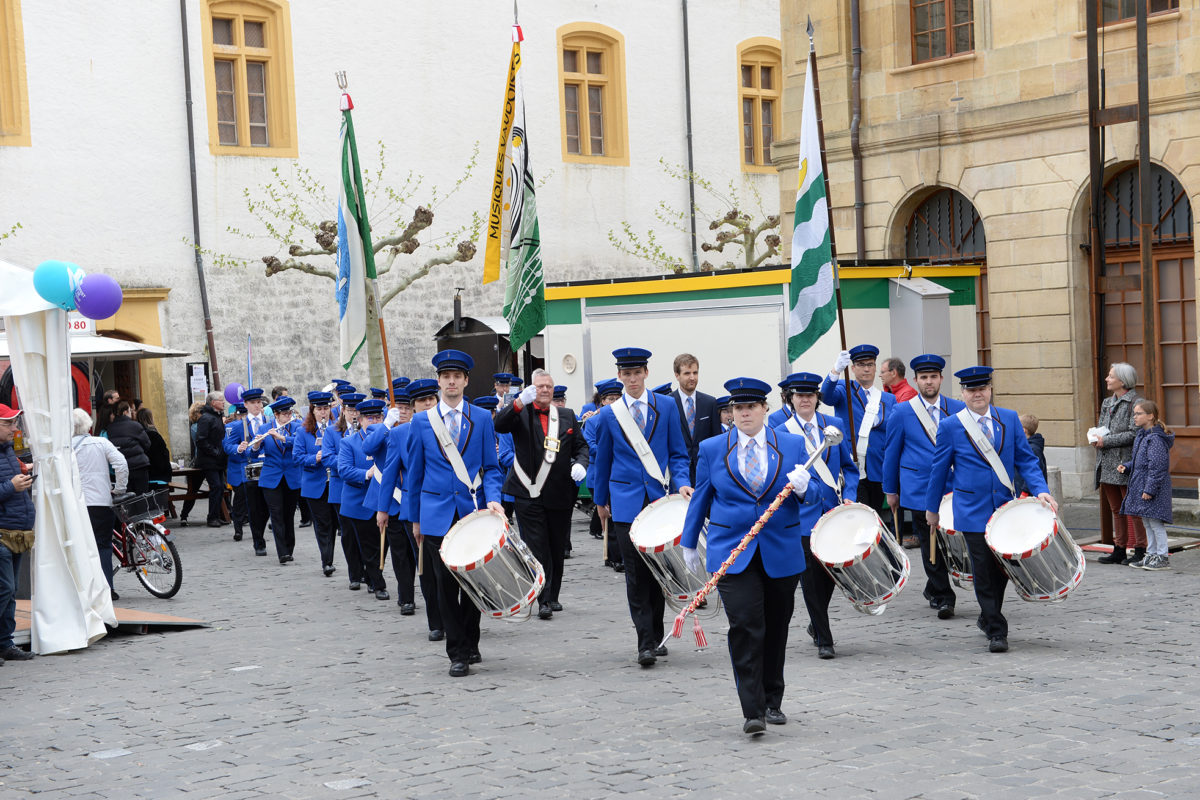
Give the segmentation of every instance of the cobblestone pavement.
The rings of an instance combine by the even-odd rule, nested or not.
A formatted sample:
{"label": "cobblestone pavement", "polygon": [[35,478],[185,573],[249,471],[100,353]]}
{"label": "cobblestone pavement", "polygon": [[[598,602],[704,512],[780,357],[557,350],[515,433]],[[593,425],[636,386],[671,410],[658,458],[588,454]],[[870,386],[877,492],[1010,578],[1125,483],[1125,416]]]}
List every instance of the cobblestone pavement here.
{"label": "cobblestone pavement", "polygon": [[723,617],[707,622],[711,648],[697,652],[688,632],[652,670],[637,667],[622,577],[601,566],[600,548],[576,517],[575,557],[568,562],[561,611],[551,621],[483,622],[482,661],[466,679],[451,679],[442,643],[428,643],[423,615],[401,617],[395,602],[348,590],[343,567],[330,579],[322,577],[310,528],[301,529],[295,565],[253,557],[250,541],[229,542],[229,529],[185,528],[175,532],[186,572],[182,593],[171,601],[154,600],[126,573],[117,578],[123,606],[206,619],[212,628],[108,638],[81,652],[4,665],[0,678],[5,701],[0,798],[306,798],[682,796],[686,794],[890,798],[1195,797],[1200,749],[1200,702],[1190,683],[1196,672],[1198,551],[1172,555],[1172,570],[1160,573],[1096,564],[1093,554],[1082,586],[1061,606],[1024,603],[1008,592],[1011,652],[993,655],[975,626],[975,598],[960,593],[957,618],[939,622],[922,598],[919,576],[881,617],[862,616],[838,594],[832,614],[839,658],[820,662],[804,633],[806,616],[799,598],[788,653],[787,723],[754,740],[744,737],[727,653]]}

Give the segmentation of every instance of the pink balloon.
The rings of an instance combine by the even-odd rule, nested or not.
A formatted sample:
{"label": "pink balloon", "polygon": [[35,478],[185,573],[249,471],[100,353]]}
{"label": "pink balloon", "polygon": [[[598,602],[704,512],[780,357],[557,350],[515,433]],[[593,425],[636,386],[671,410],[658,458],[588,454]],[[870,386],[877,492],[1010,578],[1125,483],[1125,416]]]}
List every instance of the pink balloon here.
{"label": "pink balloon", "polygon": [[77,310],[84,316],[94,320],[105,319],[114,315],[121,306],[123,299],[122,291],[118,283],[108,275],[96,273],[86,275],[79,283],[74,295]]}

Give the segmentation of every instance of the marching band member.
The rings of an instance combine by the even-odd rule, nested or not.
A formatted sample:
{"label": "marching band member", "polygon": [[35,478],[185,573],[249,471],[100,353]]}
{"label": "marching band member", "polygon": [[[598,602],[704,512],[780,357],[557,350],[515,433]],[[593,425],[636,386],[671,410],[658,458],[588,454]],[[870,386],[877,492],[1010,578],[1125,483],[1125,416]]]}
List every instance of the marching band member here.
{"label": "marching band member", "polygon": [[327,578],[336,571],[333,563],[336,534],[333,519],[335,512],[330,503],[330,490],[331,470],[324,459],[323,442],[326,431],[330,426],[331,393],[314,391],[307,394],[309,410],[301,429],[294,438],[292,454],[295,461],[302,468],[301,495],[309,505],[323,573]]}
{"label": "marching band member", "polygon": [[341,534],[343,555],[348,569],[348,589],[354,591],[359,590],[365,578],[357,531],[353,522],[342,514],[342,502],[345,485],[340,470],[340,453],[343,442],[357,430],[358,418],[357,405],[366,398],[363,394],[351,391],[339,393],[342,411],[335,425],[326,429],[322,444],[322,461],[330,467],[330,503],[336,508],[339,529]]}
{"label": "marching band member", "polygon": [[511,385],[512,375],[506,372],[501,372],[493,374],[494,386],[494,395],[497,399],[499,405],[503,405],[506,401]]}
{"label": "marching band member", "polygon": [[245,459],[245,480],[243,484],[248,508],[251,533],[256,556],[266,556],[265,530],[269,517],[269,512],[259,481],[264,461],[262,438],[266,436],[272,424],[264,415],[264,391],[260,388],[248,388],[242,392],[242,402],[247,412],[242,425],[235,427],[230,437],[226,439],[225,446],[226,452],[232,455],[242,455]]}
{"label": "marching band member", "polygon": [[[432,358],[442,396],[436,407],[414,417],[407,450],[409,514],[418,545],[427,536],[426,548],[439,552],[444,537],[458,520],[484,506],[503,515],[500,500],[502,477],[497,460],[495,435],[490,413],[465,402],[464,394],[474,359],[459,350],[443,350]],[[469,664],[481,661],[479,650],[479,612],[440,558],[434,558],[434,566],[440,610],[445,627],[447,652],[451,665],[449,673],[453,678],[469,675]]]}
{"label": "marching band member", "polygon": [[697,390],[699,371],[698,359],[690,353],[683,353],[674,358],[673,369],[678,387],[671,395],[675,400],[684,440],[688,452],[690,480],[694,482],[700,442],[720,432],[719,418],[715,410],[715,398]]}
{"label": "marching band member", "polygon": [[564,385],[555,385],[552,400],[552,404],[559,408],[567,408],[566,398],[566,394],[568,387]]}
{"label": "marching band member", "polygon": [[[855,501],[861,475],[854,462],[847,438],[835,448],[827,449],[810,469],[813,479],[800,511],[802,540],[805,562],[809,565],[799,578],[810,622],[808,631],[818,649],[818,658],[831,659],[836,656],[828,614],[828,609],[835,587],[832,578],[813,556],[811,550],[811,534],[814,526],[823,514],[845,501]],[[813,373],[794,373],[787,381],[793,415],[776,431],[799,432],[807,454],[816,450],[824,440],[824,429],[831,424],[845,432],[839,419],[818,412],[820,376]]]}
{"label": "marching band member", "polygon": [[[353,529],[356,536],[363,573],[368,590],[379,600],[390,599],[379,563],[380,557],[379,533],[374,509],[368,509],[364,504],[367,487],[381,469],[365,450],[365,441],[369,434],[377,436],[386,435],[386,429],[382,427],[384,401],[375,398],[361,401],[356,406],[358,421],[357,430],[344,436],[339,446],[338,463],[339,474],[343,482],[340,513]],[[371,431],[372,426],[379,426],[375,431]],[[344,528],[343,539],[348,534]]]}
{"label": "marching band member", "polygon": [[284,395],[269,406],[274,414],[274,425],[267,430],[267,438],[263,440],[264,460],[259,483],[268,508],[278,558],[281,565],[286,565],[294,560],[293,554],[295,545],[295,516],[300,484],[299,468],[295,463],[292,456],[295,428],[292,423],[292,408],[295,403],[293,398]]}
{"label": "marching band member", "polygon": [[675,404],[647,391],[645,385],[651,352],[640,348],[620,348],[613,352],[624,394],[597,415],[596,471],[594,478],[594,499],[602,520],[612,518],[612,534],[618,540],[625,568],[627,598],[638,641],[637,662],[644,667],[654,666],[657,656],[667,656],[666,647],[662,645],[665,601],[660,587],[630,539],[628,528],[646,505],[664,496],[674,488],[685,498],[690,498],[692,490],[688,473],[688,461]]}
{"label": "marching band member", "polygon": [[[595,395],[597,403],[580,415],[580,424],[584,439],[588,446],[589,462],[585,483],[590,493],[594,494],[595,450],[599,424],[594,421],[599,411],[619,398],[623,391],[623,385],[615,379],[606,379],[595,383]],[[604,565],[612,568],[618,572],[624,572],[624,567],[616,537],[612,536],[608,539],[607,550],[604,555]],[[594,503],[589,527],[591,535],[596,538],[603,539],[603,525],[600,519],[598,507]]]}
{"label": "marching band member", "polygon": [[245,406],[239,403],[230,406],[225,429],[225,437],[223,441],[223,448],[227,456],[226,481],[232,492],[232,502],[231,515],[234,527],[233,541],[241,541],[243,537],[243,529],[249,525],[249,514],[246,487],[246,455],[244,451],[238,452],[237,445],[242,440],[240,431],[246,416]]}
{"label": "marching band member", "polygon": [[[925,500],[926,518],[931,531],[938,526],[941,499],[953,487],[953,510],[955,526],[963,533],[970,554],[975,592],[981,610],[977,625],[989,639],[989,652],[1002,653],[1008,650],[1008,624],[1002,613],[1003,595],[1009,579],[986,542],[984,532],[993,512],[1013,498],[1012,475],[1019,473],[1033,493],[1056,513],[1057,504],[1049,493],[1038,463],[1029,445],[1016,412],[992,406],[992,367],[974,366],[954,373],[960,381],[966,408],[941,420]],[[952,467],[954,471],[952,486],[950,475]]]}
{"label": "marching band member", "polygon": [[[857,493],[858,501],[869,506],[878,513],[883,513],[885,499],[882,487],[883,465],[887,424],[896,403],[895,396],[874,386],[876,375],[876,361],[879,351],[874,345],[861,344],[840,353],[829,375],[821,385],[821,400],[832,407],[846,435],[851,437],[853,451],[857,453],[861,475]],[[854,379],[849,387],[854,399],[853,416],[854,430],[850,429],[846,381],[838,377],[849,364]],[[899,535],[898,525],[894,533]]]}
{"label": "marching band member", "polygon": [[411,524],[407,519],[407,499],[404,494],[404,478],[403,459],[410,427],[408,423],[411,419],[411,400],[405,387],[397,387],[393,381],[393,392],[396,405],[389,412],[389,416],[395,414],[396,424],[389,428],[372,428],[363,449],[374,458],[381,471],[378,480],[371,480],[366,493],[364,506],[375,512],[376,526],[386,534],[385,546],[390,549],[393,572],[397,582],[398,604],[402,616],[415,615],[415,582],[417,550],[411,536]]}
{"label": "marching band member", "polygon": [[[430,547],[418,548],[419,560],[421,564],[419,581],[422,597],[424,598],[429,632],[428,637],[430,641],[441,641],[445,638],[444,625],[440,609],[435,568],[435,561],[440,561],[440,556]],[[437,406],[438,400],[438,382],[433,379],[419,379],[411,382],[407,388],[412,404],[414,418],[419,414]],[[411,510],[405,514],[411,524]],[[407,453],[401,458],[407,458]]]}
{"label": "marching band member", "polygon": [[930,564],[930,547],[936,547],[936,533],[927,526],[923,512],[939,422],[965,407],[961,401],[940,396],[945,360],[934,353],[916,356],[910,363],[918,388],[918,396],[897,403],[895,412],[887,427],[883,479],[883,489],[894,519],[899,519],[903,510],[910,512],[922,555],[922,561],[927,580],[924,595],[940,619],[947,620],[954,616],[956,596],[951,585],[945,556]]}
{"label": "marching band member", "polygon": [[[782,402],[781,408],[773,412],[768,416],[767,423],[768,427],[777,428],[785,423],[794,413],[791,398],[791,391],[789,387],[789,382],[792,376],[789,376],[777,384],[780,390],[780,395]],[[729,421],[727,424],[732,425],[732,412]]]}
{"label": "marching band member", "polygon": [[800,508],[810,484],[810,474],[802,468],[807,454],[801,437],[766,427],[768,383],[750,378],[735,378],[723,384],[730,394],[737,430],[700,441],[696,489],[689,504],[680,543],[689,570],[701,571],[696,545],[707,518],[706,570],[716,572],[775,498],[790,483],[794,490],[732,564],[717,585],[729,624],[728,644],[738,694],[744,716],[743,731],[748,734],[763,734],[766,723],[785,724],[788,719],[781,709],[788,628],[793,614],[796,586],[805,567]]}
{"label": "marching band member", "polygon": [[586,442],[579,433],[574,413],[570,409],[553,406],[554,382],[548,371],[537,369],[533,373],[530,385],[508,406],[498,412],[495,419],[496,432],[512,436],[514,458],[503,488],[513,499],[522,537],[545,570],[545,585],[539,597],[538,617],[544,620],[552,618],[553,612],[562,610],[559,598],[574,502],[578,492],[577,481],[586,477],[588,459]]}
{"label": "marching band member", "polygon": [[714,409],[718,415],[722,433],[727,432],[733,428],[733,413],[730,404],[730,396],[726,395],[716,398]]}

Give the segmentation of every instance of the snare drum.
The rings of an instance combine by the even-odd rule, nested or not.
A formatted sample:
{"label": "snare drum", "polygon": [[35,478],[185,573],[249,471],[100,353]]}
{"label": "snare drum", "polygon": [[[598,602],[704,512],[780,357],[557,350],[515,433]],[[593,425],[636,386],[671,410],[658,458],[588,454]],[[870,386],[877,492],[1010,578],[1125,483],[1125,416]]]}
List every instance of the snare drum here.
{"label": "snare drum", "polygon": [[1032,602],[1059,602],[1081,582],[1086,566],[1084,555],[1055,513],[1035,497],[1010,500],[994,512],[985,529],[985,540],[1023,599]]}
{"label": "snare drum", "polygon": [[245,475],[246,481],[258,481],[260,478],[261,472],[263,468],[263,462],[260,460],[252,462],[248,462],[245,466]]}
{"label": "snare drum", "polygon": [[443,562],[481,613],[494,618],[527,618],[533,602],[545,584],[544,569],[521,539],[514,534],[504,516],[489,510],[480,510],[460,519],[444,537],[440,550]]}
{"label": "snare drum", "polygon": [[936,538],[939,550],[939,556],[945,559],[947,570],[952,581],[962,589],[973,589],[973,577],[970,557],[965,538],[962,533],[954,529],[953,504],[953,491],[943,497],[939,509],[939,523],[936,533]]}
{"label": "snare drum", "polygon": [[823,515],[813,528],[810,543],[812,553],[858,611],[875,615],[883,613],[887,604],[899,594],[907,582],[910,572],[909,559],[874,510],[862,503],[850,503],[835,507]]}
{"label": "snare drum", "polygon": [[[630,525],[629,535],[632,543],[662,589],[666,603],[677,613],[689,604],[708,579],[707,572],[694,573],[687,569],[683,555],[683,549],[679,545],[689,502],[679,494],[665,496],[645,507]],[[708,616],[715,616],[720,610],[719,593],[712,592],[707,597],[703,613]],[[705,536],[702,532],[696,548],[702,565],[705,559]]]}

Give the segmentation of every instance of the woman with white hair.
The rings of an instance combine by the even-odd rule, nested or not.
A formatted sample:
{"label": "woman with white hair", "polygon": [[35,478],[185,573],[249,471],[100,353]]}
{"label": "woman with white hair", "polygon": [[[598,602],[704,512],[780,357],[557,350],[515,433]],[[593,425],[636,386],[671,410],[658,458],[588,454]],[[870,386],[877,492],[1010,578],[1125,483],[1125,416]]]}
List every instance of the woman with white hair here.
{"label": "woman with white hair", "polygon": [[1146,534],[1141,518],[1122,514],[1121,509],[1127,490],[1128,475],[1118,471],[1117,466],[1132,459],[1132,447],[1137,431],[1132,419],[1132,413],[1135,402],[1141,399],[1134,388],[1137,382],[1137,371],[1128,362],[1113,363],[1105,379],[1106,388],[1112,393],[1102,403],[1097,427],[1109,431],[1100,436],[1092,443],[1097,451],[1096,486],[1101,495],[1101,528],[1102,540],[1111,538],[1113,545],[1112,553],[1099,559],[1100,564],[1129,564],[1144,557],[1146,545]]}
{"label": "woman with white hair", "polygon": [[[112,536],[116,518],[112,508],[112,497],[125,494],[129,475],[127,461],[118,449],[106,438],[91,436],[92,418],[86,411],[76,407],[72,412],[74,434],[71,444],[78,463],[83,493],[105,577],[109,584],[113,601],[120,598],[113,589]],[[115,483],[110,484],[109,475],[110,466],[115,477]]]}

